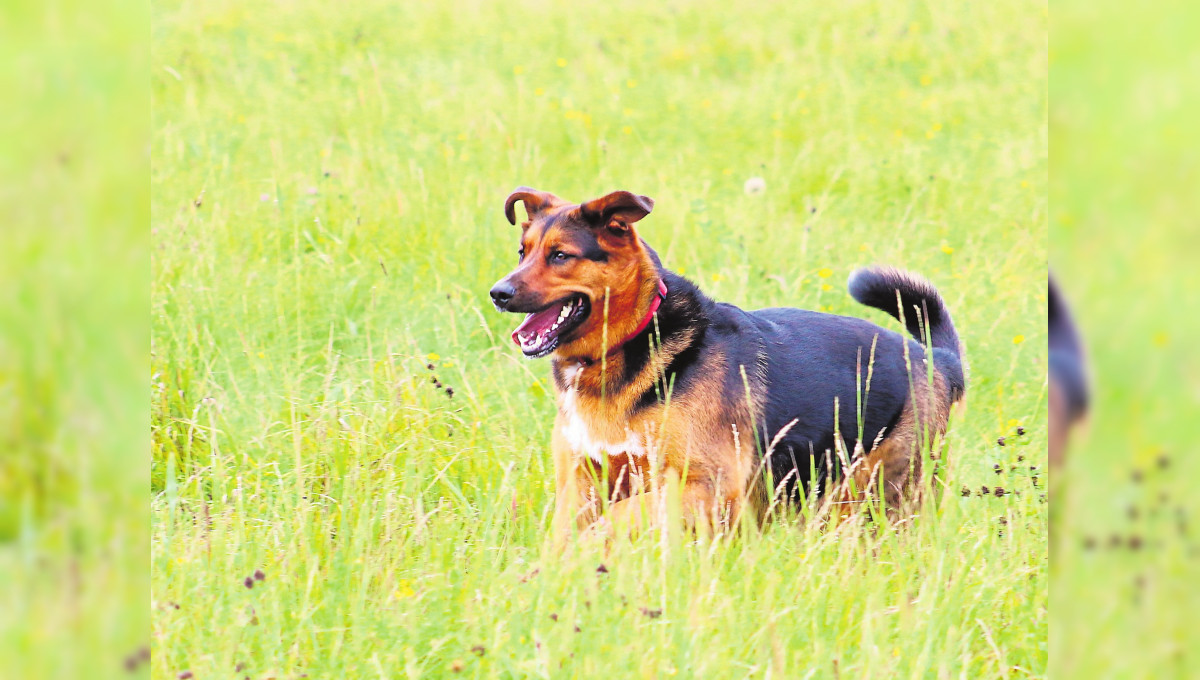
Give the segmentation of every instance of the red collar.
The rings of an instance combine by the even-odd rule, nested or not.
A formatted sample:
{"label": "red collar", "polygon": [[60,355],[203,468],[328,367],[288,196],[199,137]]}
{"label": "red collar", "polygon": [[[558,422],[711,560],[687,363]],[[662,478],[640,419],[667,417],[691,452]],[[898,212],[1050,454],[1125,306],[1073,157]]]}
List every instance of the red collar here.
{"label": "red collar", "polygon": [[609,354],[614,352],[643,332],[650,324],[654,316],[667,296],[668,290],[664,280],[660,278],[658,285],[658,289],[645,316],[634,331],[608,350]]}

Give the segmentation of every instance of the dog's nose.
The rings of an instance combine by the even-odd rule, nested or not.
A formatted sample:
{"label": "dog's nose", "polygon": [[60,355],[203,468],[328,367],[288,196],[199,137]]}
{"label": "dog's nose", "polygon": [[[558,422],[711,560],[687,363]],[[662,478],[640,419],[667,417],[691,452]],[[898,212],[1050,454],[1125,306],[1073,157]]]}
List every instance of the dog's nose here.
{"label": "dog's nose", "polygon": [[504,310],[515,294],[515,290],[514,286],[506,281],[501,281],[494,286],[490,291],[490,295],[495,305],[499,309]]}

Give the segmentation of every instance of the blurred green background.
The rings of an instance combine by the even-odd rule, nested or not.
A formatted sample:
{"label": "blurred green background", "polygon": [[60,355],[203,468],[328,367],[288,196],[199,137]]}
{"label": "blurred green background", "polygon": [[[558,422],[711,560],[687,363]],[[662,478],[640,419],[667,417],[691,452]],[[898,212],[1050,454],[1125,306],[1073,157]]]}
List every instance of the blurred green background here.
{"label": "blurred green background", "polygon": [[1200,671],[1195,624],[1200,555],[1194,527],[1197,506],[1191,486],[1200,475],[1196,415],[1200,394],[1200,362],[1194,349],[1200,338],[1199,308],[1200,214],[1200,50],[1196,39],[1200,15],[1193,3],[1159,2],[1140,4],[1136,12],[1119,3],[1072,2],[1056,5],[1052,14],[1050,63],[1051,197],[1050,260],[1088,342],[1095,395],[1090,423],[1076,436],[1065,479],[1065,495],[1055,501],[1058,524],[1053,556],[1051,653],[1056,677],[1195,677]]}
{"label": "blurred green background", "polygon": [[147,83],[149,52],[145,39],[150,8],[140,4],[5,2],[0,11],[0,158],[0,361],[0,678],[124,676],[124,658],[149,646],[147,492],[149,450],[146,393],[149,284],[148,242],[150,146]]}

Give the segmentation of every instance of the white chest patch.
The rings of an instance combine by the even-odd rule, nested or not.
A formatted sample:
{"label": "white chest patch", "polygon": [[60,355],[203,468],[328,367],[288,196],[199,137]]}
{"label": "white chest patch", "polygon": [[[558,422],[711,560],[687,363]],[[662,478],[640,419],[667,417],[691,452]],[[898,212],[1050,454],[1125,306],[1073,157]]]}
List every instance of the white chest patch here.
{"label": "white chest patch", "polygon": [[579,363],[569,363],[564,366],[563,371],[563,377],[566,384],[573,385],[578,375],[582,369],[582,365]]}
{"label": "white chest patch", "polygon": [[576,408],[576,394],[574,390],[567,390],[564,395],[561,408],[564,419],[561,432],[569,445],[578,453],[584,454],[598,463],[602,463],[605,457],[624,453],[632,457],[645,457],[646,450],[641,437],[627,427],[625,431],[626,435],[624,441],[612,442],[596,437]]}

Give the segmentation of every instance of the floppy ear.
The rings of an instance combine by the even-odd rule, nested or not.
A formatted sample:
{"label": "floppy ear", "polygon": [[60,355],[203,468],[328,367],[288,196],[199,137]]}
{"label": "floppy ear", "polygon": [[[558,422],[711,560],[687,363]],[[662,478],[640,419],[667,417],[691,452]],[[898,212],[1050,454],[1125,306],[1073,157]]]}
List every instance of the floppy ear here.
{"label": "floppy ear", "polygon": [[628,231],[629,225],[642,219],[652,211],[655,202],[650,198],[625,191],[618,191],[586,202],[580,205],[581,216],[594,227],[604,227],[620,232]]}
{"label": "floppy ear", "polygon": [[522,200],[530,220],[543,209],[562,202],[560,198],[552,194],[522,186],[513,190],[506,200],[504,207],[506,217],[511,224],[516,225],[515,203]]}

